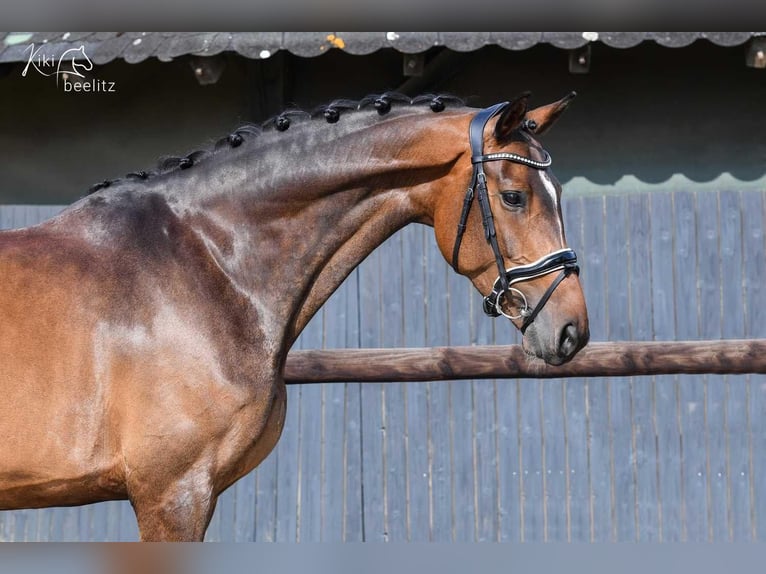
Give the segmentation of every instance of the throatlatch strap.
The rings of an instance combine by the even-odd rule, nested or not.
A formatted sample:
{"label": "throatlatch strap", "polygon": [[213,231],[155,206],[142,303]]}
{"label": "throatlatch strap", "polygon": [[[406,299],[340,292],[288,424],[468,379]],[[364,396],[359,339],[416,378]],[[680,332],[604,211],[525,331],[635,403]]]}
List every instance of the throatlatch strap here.
{"label": "throatlatch strap", "polygon": [[[462,242],[462,238],[466,228],[466,224],[474,197],[473,183],[468,189],[463,204],[460,220],[458,224],[457,234],[455,243],[453,247],[452,262],[452,266],[455,272],[459,272],[457,266],[460,247]],[[475,174],[472,179],[472,182],[475,178]]]}

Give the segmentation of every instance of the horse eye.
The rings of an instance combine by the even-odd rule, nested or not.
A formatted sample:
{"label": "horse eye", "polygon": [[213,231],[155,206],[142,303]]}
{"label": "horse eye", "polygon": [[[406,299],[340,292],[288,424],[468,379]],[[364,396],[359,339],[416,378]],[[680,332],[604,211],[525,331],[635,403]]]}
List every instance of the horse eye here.
{"label": "horse eye", "polygon": [[503,201],[507,206],[514,207],[521,207],[523,204],[523,197],[522,193],[515,191],[505,191],[500,194]]}

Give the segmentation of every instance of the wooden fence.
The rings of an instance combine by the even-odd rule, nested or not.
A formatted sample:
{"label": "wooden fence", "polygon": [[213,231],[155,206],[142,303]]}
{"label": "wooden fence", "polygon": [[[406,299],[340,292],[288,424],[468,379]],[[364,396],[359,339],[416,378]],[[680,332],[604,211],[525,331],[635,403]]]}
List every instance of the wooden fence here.
{"label": "wooden fence", "polygon": [[[405,541],[525,541],[766,540],[766,375],[679,374],[614,378],[490,379],[426,383],[352,382],[289,386],[287,423],[277,448],[258,469],[234,485],[220,500],[206,539],[229,541]],[[599,342],[758,339],[766,338],[766,193],[725,190],[717,192],[566,197],[564,208],[569,243],[580,254],[594,349]],[[483,317],[480,298],[467,281],[451,272],[434,245],[431,229],[410,225],[373,253],[332,297],[298,340],[295,351],[318,349],[515,345],[520,339],[506,322]],[[132,540],[138,535],[129,503],[113,502],[74,508],[0,512],[0,540]],[[0,207],[0,226],[17,227],[48,217],[56,207]]]}
{"label": "wooden fence", "polygon": [[286,384],[301,384],[331,382],[400,382],[479,379],[591,377],[616,377],[676,374],[766,374],[766,339],[746,340],[666,342],[627,342],[591,343],[566,365],[550,366],[537,359],[530,359],[520,345],[507,346],[495,345],[449,347],[382,349],[345,349],[292,351],[288,357],[285,372]]}

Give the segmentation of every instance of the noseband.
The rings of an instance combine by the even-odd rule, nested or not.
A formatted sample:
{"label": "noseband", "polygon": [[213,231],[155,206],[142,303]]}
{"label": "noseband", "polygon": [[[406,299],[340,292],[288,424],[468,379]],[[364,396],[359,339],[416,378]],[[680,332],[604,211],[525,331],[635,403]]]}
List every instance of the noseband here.
{"label": "noseband", "polygon": [[[457,272],[460,246],[474,197],[478,200],[486,239],[493,251],[499,274],[493,286],[492,292],[484,298],[483,309],[486,314],[493,317],[502,315],[510,319],[524,318],[521,328],[522,335],[533,321],[560,283],[573,272],[579,275],[579,269],[575,252],[568,248],[555,251],[530,264],[506,269],[499,247],[488,195],[487,184],[483,164],[489,161],[505,160],[524,165],[537,170],[545,170],[552,162],[549,154],[545,151],[543,161],[538,161],[513,153],[502,152],[489,154],[483,154],[483,134],[487,122],[507,106],[509,102],[502,102],[478,112],[471,122],[469,130],[473,170],[471,182],[465,197],[453,252],[452,265]],[[512,285],[531,280],[560,270],[559,275],[548,288],[534,308],[530,308],[523,293]],[[507,315],[502,309],[502,302],[506,294],[516,294],[523,300],[523,307],[518,316]]]}

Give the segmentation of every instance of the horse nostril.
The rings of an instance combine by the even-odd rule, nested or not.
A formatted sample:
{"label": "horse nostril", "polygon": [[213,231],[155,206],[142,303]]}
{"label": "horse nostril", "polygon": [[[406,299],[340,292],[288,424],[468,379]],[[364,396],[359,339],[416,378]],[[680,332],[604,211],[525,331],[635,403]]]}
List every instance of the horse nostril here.
{"label": "horse nostril", "polygon": [[570,358],[576,353],[579,348],[579,338],[578,331],[575,325],[570,323],[563,328],[559,342],[559,349],[558,353],[561,358]]}

